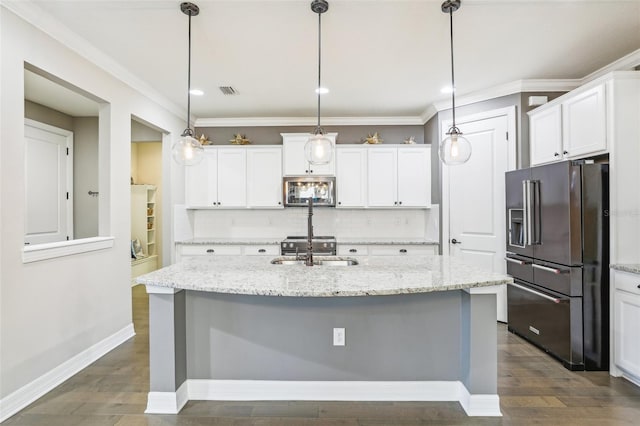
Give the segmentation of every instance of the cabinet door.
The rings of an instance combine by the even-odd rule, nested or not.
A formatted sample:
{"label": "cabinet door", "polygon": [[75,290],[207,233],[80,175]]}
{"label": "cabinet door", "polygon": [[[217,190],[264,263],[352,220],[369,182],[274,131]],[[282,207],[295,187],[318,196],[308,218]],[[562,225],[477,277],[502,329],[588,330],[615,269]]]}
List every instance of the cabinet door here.
{"label": "cabinet door", "polygon": [[310,135],[283,136],[283,160],[284,176],[300,176],[308,174],[309,170],[309,165],[305,158],[304,147]]}
{"label": "cabinet door", "polygon": [[243,147],[235,147],[231,148],[223,148],[218,150],[218,202],[219,207],[246,207],[246,149]]}
{"label": "cabinet door", "polygon": [[251,147],[247,149],[247,207],[282,207],[282,198],[283,194],[282,183],[282,149],[279,147],[271,147],[265,148]]}
{"label": "cabinet door", "polygon": [[199,164],[191,166],[185,166],[185,202],[188,207],[213,207],[217,201],[217,149],[205,148],[204,158]]}
{"label": "cabinet door", "polygon": [[398,189],[397,187],[398,199],[398,205],[404,207],[430,207],[431,203],[431,184],[430,167],[431,163],[430,146],[423,147],[399,147],[397,157]]}
{"label": "cabinet door", "polygon": [[336,174],[337,196],[337,207],[364,207],[366,204],[366,197],[367,177],[366,168],[367,150],[363,147],[337,147],[336,151]]}
{"label": "cabinet door", "polygon": [[562,152],[562,109],[560,105],[556,105],[539,112],[532,112],[529,117],[530,133],[530,159],[531,165],[536,165],[561,160],[563,157]]}
{"label": "cabinet door", "polygon": [[629,293],[623,291],[615,290],[615,361],[616,365],[640,379],[640,328],[637,327],[640,323],[640,295]]}
{"label": "cabinet door", "polygon": [[565,154],[569,158],[575,158],[607,151],[606,128],[605,86],[602,84],[568,99],[562,103],[563,125],[563,143]]}
{"label": "cabinet door", "polygon": [[368,185],[367,192],[368,205],[372,207],[392,207],[397,205],[397,148],[370,147],[367,154],[368,159],[367,164]]}

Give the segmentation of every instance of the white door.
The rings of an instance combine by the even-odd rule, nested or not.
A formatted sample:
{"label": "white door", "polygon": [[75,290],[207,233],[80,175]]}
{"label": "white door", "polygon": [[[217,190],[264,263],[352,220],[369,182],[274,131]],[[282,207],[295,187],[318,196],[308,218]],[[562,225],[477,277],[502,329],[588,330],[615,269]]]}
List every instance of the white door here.
{"label": "white door", "polygon": [[230,148],[223,148],[218,150],[218,207],[246,207],[246,149],[243,147],[234,147]]}
{"label": "white door", "polygon": [[398,205],[402,207],[419,207],[421,208],[430,207],[431,203],[431,156],[430,154],[431,146],[409,147],[398,147],[397,167],[398,179],[397,187],[398,199]]}
{"label": "white door", "polygon": [[73,239],[72,200],[72,183],[73,168],[70,154],[73,142],[73,133],[69,131],[26,119],[25,125],[25,245],[63,241]]}
{"label": "white door", "polygon": [[248,207],[282,207],[282,199],[283,195],[282,182],[282,151],[281,147],[270,147],[266,148],[258,147],[247,147],[247,203]]}
{"label": "white door", "polygon": [[[486,114],[460,119],[457,125],[472,145],[472,153],[468,162],[458,166],[443,166],[443,201],[448,202],[448,233],[443,229],[443,250],[472,264],[501,273],[506,271],[505,260],[505,172],[515,167],[515,108],[510,108],[496,113]],[[498,320],[506,322],[506,289],[502,285],[494,289],[498,294]]]}
{"label": "white door", "polygon": [[365,207],[366,203],[366,188],[367,179],[366,166],[367,150],[363,147],[343,147],[339,146],[336,150],[336,174],[337,196],[337,207]]}
{"label": "white door", "polygon": [[367,193],[368,205],[371,207],[392,207],[397,205],[397,148],[370,147],[368,153],[368,165],[367,169],[368,177],[368,188]]}

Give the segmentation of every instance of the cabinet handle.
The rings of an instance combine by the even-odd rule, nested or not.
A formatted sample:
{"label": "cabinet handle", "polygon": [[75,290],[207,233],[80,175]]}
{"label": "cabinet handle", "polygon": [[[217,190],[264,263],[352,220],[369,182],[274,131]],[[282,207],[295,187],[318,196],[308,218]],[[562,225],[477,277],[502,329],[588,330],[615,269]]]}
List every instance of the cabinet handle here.
{"label": "cabinet handle", "polygon": [[637,288],[640,289],[640,284],[638,284]]}
{"label": "cabinet handle", "polygon": [[216,251],[213,249],[207,249],[206,252],[209,253],[213,253]]}
{"label": "cabinet handle", "polygon": [[279,200],[278,205],[281,205],[283,203],[280,201]]}
{"label": "cabinet handle", "polygon": [[221,202],[217,202],[217,205],[221,205]]}
{"label": "cabinet handle", "polygon": [[341,201],[340,202],[339,200],[338,205],[341,205]]}
{"label": "cabinet handle", "polygon": [[309,171],[310,170],[305,170],[305,174],[306,172],[308,175]]}
{"label": "cabinet handle", "polygon": [[402,205],[402,201],[399,201],[398,204],[401,205]]}
{"label": "cabinet handle", "polygon": [[264,249],[259,249],[258,252],[260,253],[264,253],[267,251]]}
{"label": "cabinet handle", "polygon": [[313,170],[310,170],[310,173],[313,173]]}
{"label": "cabinet handle", "polygon": [[557,152],[555,152],[554,155],[555,157],[559,157],[561,155]]}
{"label": "cabinet handle", "polygon": [[[357,249],[353,248],[348,251],[351,253],[357,253]],[[640,284],[639,287],[640,289]]]}
{"label": "cabinet handle", "polygon": [[407,249],[400,249],[399,252],[403,254],[407,253]]}
{"label": "cabinet handle", "polygon": [[566,151],[563,151],[563,155],[568,155],[568,151],[564,150]]}
{"label": "cabinet handle", "polygon": [[397,201],[396,202],[395,200],[394,205],[397,205]]}

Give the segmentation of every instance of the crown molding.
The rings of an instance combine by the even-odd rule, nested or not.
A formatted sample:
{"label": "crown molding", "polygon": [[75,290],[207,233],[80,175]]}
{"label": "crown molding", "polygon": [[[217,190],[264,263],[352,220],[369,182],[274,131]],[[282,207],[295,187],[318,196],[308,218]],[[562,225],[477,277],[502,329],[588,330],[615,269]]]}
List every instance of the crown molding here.
{"label": "crown molding", "polygon": [[435,104],[429,104],[425,111],[421,114],[420,119],[422,120],[423,124],[425,124],[433,117],[438,113],[438,111],[434,105]]}
{"label": "crown molding", "polygon": [[187,115],[186,110],[171,101],[144,81],[133,74],[112,58],[101,51],[29,0],[0,0],[0,5],[18,16],[25,21],[59,42],[69,49],[120,81],[182,119]]}
{"label": "crown molding", "polygon": [[587,83],[603,76],[613,71],[625,71],[634,70],[635,67],[640,65],[640,49],[639,49],[597,70],[586,76],[581,80],[581,84]]}
{"label": "crown molding", "polygon": [[[267,127],[280,126],[316,126],[318,117],[238,117],[236,118],[200,118],[195,120],[195,127],[258,127],[263,126]],[[424,125],[423,119],[418,116],[402,116],[398,117],[322,117],[322,126],[335,126],[342,125],[346,126],[369,125]]]}
{"label": "crown molding", "polygon": [[[574,89],[582,84],[582,79],[532,79],[528,80],[519,80],[485,89],[460,96],[456,98],[456,106],[462,106],[471,104],[517,93],[528,92],[566,92]],[[435,102],[433,105],[437,111],[443,111],[451,108],[451,99]]]}

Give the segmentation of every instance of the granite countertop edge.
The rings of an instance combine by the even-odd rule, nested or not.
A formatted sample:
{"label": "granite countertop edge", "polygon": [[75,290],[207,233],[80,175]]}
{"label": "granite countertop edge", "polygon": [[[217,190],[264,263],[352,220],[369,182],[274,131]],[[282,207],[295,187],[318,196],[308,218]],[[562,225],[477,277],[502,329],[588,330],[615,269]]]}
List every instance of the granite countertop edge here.
{"label": "granite countertop edge", "polygon": [[640,264],[611,264],[609,268],[620,271],[632,273],[636,274],[640,274]]}

